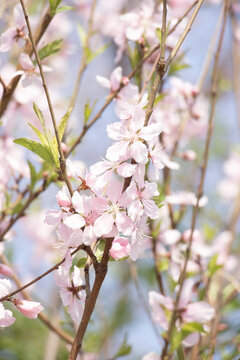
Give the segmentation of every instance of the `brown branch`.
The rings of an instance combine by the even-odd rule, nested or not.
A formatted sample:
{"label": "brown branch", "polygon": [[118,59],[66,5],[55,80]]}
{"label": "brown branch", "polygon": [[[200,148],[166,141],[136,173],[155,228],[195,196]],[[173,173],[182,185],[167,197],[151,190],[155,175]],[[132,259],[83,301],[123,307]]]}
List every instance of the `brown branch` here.
{"label": "brown branch", "polygon": [[70,103],[69,107],[75,107],[76,102],[83,74],[88,64],[87,59],[87,51],[89,46],[89,42],[92,34],[93,20],[94,13],[97,1],[98,0],[93,0],[92,2],[89,20],[88,23],[88,27],[86,37],[86,41],[84,45],[82,51],[83,49],[82,57],[79,68],[73,94]]}
{"label": "brown branch", "polygon": [[143,307],[149,319],[153,329],[157,337],[159,342],[162,344],[162,338],[159,333],[156,325],[151,315],[147,301],[145,299],[143,292],[139,283],[138,274],[137,268],[134,262],[130,259],[129,261],[131,276],[133,280],[136,290],[138,297],[138,298],[142,304]]}
{"label": "brown branch", "polygon": [[162,22],[161,35],[161,39],[160,50],[159,59],[156,65],[156,72],[154,81],[150,92],[148,101],[145,114],[145,121],[144,126],[147,126],[148,122],[153,111],[154,102],[160,85],[162,79],[166,71],[165,70],[165,58],[166,40],[166,36],[167,28],[166,30],[167,16],[167,0],[163,0],[163,11]]}
{"label": "brown branch", "polygon": [[[10,299],[13,296],[25,289],[29,287],[43,278],[55,270],[57,270],[60,265],[65,261],[65,256],[61,261],[56,264],[42,274],[37,277],[26,284],[22,286],[14,291],[8,294],[1,298],[0,297],[0,302]],[[80,245],[70,254],[73,255],[81,249],[85,250],[86,248],[86,246],[84,245]]]}
{"label": "brown branch", "polygon": [[[9,103],[16,88],[21,77],[21,75],[19,75],[14,77],[11,81],[6,87],[6,89],[3,94],[2,97],[0,104],[0,118],[1,118],[6,110]],[[38,44],[43,35],[46,31],[49,25],[52,20],[54,15],[51,12],[49,7],[48,9],[44,15],[43,18],[35,32],[34,36],[34,40],[35,44]],[[30,42],[27,42],[24,48],[23,52],[29,55],[30,57],[33,53],[33,49],[32,46]],[[19,64],[17,68],[18,70],[19,68]]]}
{"label": "brown branch", "polygon": [[61,174],[68,188],[69,192],[71,196],[73,195],[73,191],[71,183],[67,174],[66,168],[66,164],[63,152],[61,145],[61,141],[59,135],[57,124],[49,92],[46,82],[40,58],[37,51],[36,46],[31,27],[29,19],[24,2],[24,0],[20,0],[20,1],[25,18],[26,23],[27,25],[29,38],[32,45],[33,52],[36,58],[36,59],[40,73],[41,78],[48,105],[55,133],[58,146]]}
{"label": "brown branch", "polygon": [[[57,325],[53,323],[52,322],[44,312],[42,312],[38,314],[38,318],[50,329],[54,332],[61,338],[65,341],[70,344],[72,344],[74,339],[67,333]],[[13,273],[12,278],[18,287],[21,288],[22,286],[21,282],[17,276]],[[22,290],[21,292],[23,296],[26,300],[32,300],[30,296],[26,290]],[[2,263],[10,267],[12,267],[4,255],[1,255],[1,259]]]}
{"label": "brown branch", "polygon": [[102,259],[98,266],[96,270],[95,281],[91,293],[88,298],[86,302],[83,314],[76,336],[68,358],[68,360],[76,360],[78,354],[80,350],[82,345],[82,341],[86,331],[89,322],[95,306],[96,302],[98,296],[103,282],[105,278],[107,273],[109,256],[109,251],[112,245],[113,238],[106,239],[106,243]]}
{"label": "brown branch", "polygon": [[12,227],[20,218],[24,216],[25,211],[34,200],[47,188],[49,184],[45,178],[43,183],[39,188],[39,189],[34,192],[30,193],[29,197],[16,216],[11,218],[11,219],[8,225],[2,233],[0,233],[0,242],[4,240],[4,237],[7,233]]}
{"label": "brown branch", "polygon": [[224,15],[221,32],[216,51],[215,56],[212,75],[211,88],[211,97],[210,112],[208,122],[208,126],[204,152],[203,159],[203,163],[201,167],[201,172],[199,184],[197,194],[197,203],[193,208],[191,224],[191,230],[189,242],[186,252],[186,255],[182,272],[181,271],[179,282],[179,289],[176,297],[174,309],[171,318],[168,333],[167,339],[165,341],[165,345],[161,355],[162,360],[166,360],[169,359],[170,354],[167,354],[169,341],[171,340],[172,333],[174,328],[177,312],[179,302],[183,286],[184,280],[186,275],[187,265],[190,258],[191,253],[191,249],[193,238],[193,233],[195,229],[196,223],[199,207],[199,201],[203,194],[203,189],[207,167],[209,154],[210,144],[213,128],[213,123],[215,111],[217,96],[219,58],[226,26],[226,23],[229,10],[229,0],[225,0],[224,7]]}

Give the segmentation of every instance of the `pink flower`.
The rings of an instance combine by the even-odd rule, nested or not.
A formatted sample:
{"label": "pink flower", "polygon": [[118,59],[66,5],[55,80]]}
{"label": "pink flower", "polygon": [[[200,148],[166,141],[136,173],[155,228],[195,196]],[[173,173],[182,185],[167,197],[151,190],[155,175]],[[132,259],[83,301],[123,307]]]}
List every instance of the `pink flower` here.
{"label": "pink flower", "polygon": [[[186,205],[190,205],[195,206],[197,203],[197,198],[195,194],[191,192],[183,191],[175,193],[174,193],[165,197],[165,199],[167,203],[173,204]],[[202,196],[199,201],[199,207],[202,207],[206,205],[208,200],[206,196]]]}
{"label": "pink flower", "polygon": [[[184,282],[181,294],[178,305],[179,315],[179,320],[182,324],[187,323],[196,322],[201,324],[205,324],[211,320],[212,320],[215,314],[215,310],[206,302],[202,301],[191,303],[190,302],[193,292],[193,288],[195,284],[194,280],[191,278],[187,278]],[[169,325],[169,320],[166,315],[166,310],[173,311],[174,307],[174,303],[172,299],[166,296],[161,295],[154,291],[149,291],[149,302],[152,308],[153,312],[153,317],[154,321],[160,325],[164,330],[167,330]],[[198,336],[194,331],[190,337],[185,338],[186,344],[188,346],[193,346],[198,340]]]}
{"label": "pink flower", "polygon": [[5,309],[2,303],[0,303],[0,327],[7,327],[11,325],[15,322],[16,319],[12,316],[12,312],[9,310],[5,310]]}
{"label": "pink flower", "polygon": [[[24,54],[26,53],[21,53],[19,60],[22,70],[19,70],[14,73],[14,76],[19,75],[23,75],[22,78],[22,84],[24,87],[32,84],[33,81],[38,80],[36,81],[41,81],[39,77],[39,71],[38,67],[35,67],[35,66],[29,56],[30,55]],[[43,65],[43,71],[48,72],[52,70],[47,66]]]}
{"label": "pink flower", "polygon": [[159,356],[158,354],[154,352],[151,352],[147,354],[141,359],[144,360],[159,360]]}
{"label": "pink flower", "polygon": [[125,211],[126,201],[126,193],[122,194],[123,184],[118,181],[114,180],[108,185],[106,192],[106,197],[98,198],[96,202],[97,209],[101,214],[95,222],[94,227],[94,231],[96,236],[108,235],[113,229],[115,223],[119,232],[121,232],[125,235],[130,235],[132,228],[132,221],[127,215]]}
{"label": "pink flower", "polygon": [[82,315],[85,301],[86,295],[80,273],[80,269],[75,266],[72,274],[70,276],[69,272],[72,262],[71,256],[69,251],[68,252],[64,264],[58,268],[54,275],[56,283],[60,288],[60,296],[62,300],[63,306],[67,306],[71,316],[74,321],[79,322]]}
{"label": "pink flower", "polygon": [[[5,309],[2,303],[0,303],[0,327],[5,327],[9,326],[14,323],[15,319],[12,315],[12,312],[9,310],[5,310]],[[11,283],[9,280],[5,279],[0,279],[0,297],[3,297],[9,294],[11,290]]]}
{"label": "pink flower", "polygon": [[85,220],[83,216],[84,212],[83,203],[83,199],[80,194],[76,191],[75,191],[72,197],[72,206],[75,211],[74,215],[70,213],[63,221],[65,225],[74,230],[76,230],[82,228],[85,224]]}
{"label": "pink flower", "polygon": [[125,257],[129,255],[130,247],[129,240],[128,238],[120,237],[116,237],[113,242],[110,251],[110,255],[116,260],[118,260]]}
{"label": "pink flower", "polygon": [[146,248],[150,247],[150,242],[151,236],[148,235],[149,229],[146,220],[147,220],[146,216],[142,216],[135,221],[131,236],[131,244],[130,255],[131,259],[135,261],[146,249]]}
{"label": "pink flower", "polygon": [[40,303],[32,301],[24,300],[13,299],[13,302],[14,304],[21,313],[27,317],[33,319],[33,318],[37,318],[38,315],[43,309],[42,305]]}
{"label": "pink flower", "polygon": [[90,170],[93,174],[97,176],[96,186],[101,188],[104,186],[111,180],[115,173],[125,178],[133,176],[134,173],[136,169],[137,165],[119,161],[114,162],[112,161],[104,160],[99,162],[98,162],[91,166]]}
{"label": "pink flower", "polygon": [[142,164],[146,164],[148,160],[148,149],[145,142],[151,141],[153,142],[158,139],[158,137],[162,130],[162,123],[152,124],[144,127],[145,116],[145,112],[141,107],[137,106],[135,109],[134,115],[128,124],[124,123],[118,122],[108,125],[107,129],[108,135],[111,139],[118,141],[108,148],[107,153],[107,158],[111,161],[118,161],[122,157],[126,159],[132,158],[138,163]]}
{"label": "pink flower", "polygon": [[99,84],[104,87],[110,89],[112,93],[113,92],[116,91],[120,86],[122,79],[122,68],[120,67],[118,67],[111,73],[110,80],[104,77],[97,75],[96,78]]}
{"label": "pink flower", "polygon": [[57,196],[56,194],[57,201],[59,206],[65,208],[69,208],[72,204],[71,197],[67,188],[65,184],[62,189],[63,190],[58,191]]}
{"label": "pink flower", "polygon": [[144,213],[152,219],[156,219],[159,215],[159,208],[151,198],[151,197],[159,195],[157,188],[157,183],[152,183],[145,181],[144,185],[140,187],[139,185],[132,181],[130,185],[126,190],[128,197],[131,201],[128,207],[128,213],[130,217],[134,220],[139,217]]}
{"label": "pink flower", "polygon": [[13,273],[12,269],[8,266],[4,264],[0,264],[0,274],[10,277],[12,277]]}
{"label": "pink flower", "polygon": [[0,40],[0,52],[8,52],[16,41],[20,46],[22,46],[25,39],[26,33],[25,20],[22,11],[21,7],[19,4],[14,7],[14,12],[13,10],[14,16],[14,26],[10,28],[1,35]]}

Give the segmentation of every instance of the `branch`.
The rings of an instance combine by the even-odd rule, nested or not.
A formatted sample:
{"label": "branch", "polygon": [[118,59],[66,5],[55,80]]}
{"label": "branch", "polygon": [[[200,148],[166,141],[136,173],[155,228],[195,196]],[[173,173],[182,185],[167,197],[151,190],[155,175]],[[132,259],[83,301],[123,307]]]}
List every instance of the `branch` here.
{"label": "branch", "polygon": [[[37,277],[31,281],[24,285],[12,292],[8,294],[1,298],[0,297],[0,302],[7,300],[18,293],[32,285],[40,280],[55,270],[57,270],[60,265],[65,261],[65,256],[61,261],[56,264],[42,274]],[[81,249],[85,250],[85,245],[80,245],[70,254],[73,255]]]}
{"label": "branch", "polygon": [[[54,332],[65,341],[70,344],[72,344],[74,339],[67,333],[55,324],[53,324],[45,313],[42,312],[38,314],[39,319],[50,329]],[[22,285],[18,277],[17,277],[13,272],[12,277],[17,286],[21,289]],[[1,259],[2,263],[10,267],[12,267],[4,255],[1,255]],[[25,299],[27,300],[31,300],[31,298],[26,290],[22,290],[22,294]]]}
{"label": "branch", "polygon": [[82,341],[86,331],[89,322],[95,306],[96,302],[98,296],[103,282],[105,278],[107,273],[109,256],[109,251],[112,245],[113,238],[106,239],[106,243],[102,259],[98,266],[96,270],[96,274],[94,284],[91,293],[88,298],[86,302],[83,314],[76,336],[68,358],[68,360],[76,360],[78,354],[80,350],[82,345]]}
{"label": "branch", "polygon": [[166,32],[167,10],[167,0],[163,0],[163,13],[162,20],[161,37],[160,52],[159,59],[156,65],[156,73],[152,88],[150,92],[148,101],[145,114],[145,121],[144,126],[147,126],[148,122],[153,111],[154,102],[157,94],[160,83],[165,73],[165,59],[166,37]]}
{"label": "branch", "polygon": [[203,163],[201,167],[201,172],[199,184],[197,194],[197,203],[193,208],[191,224],[191,230],[189,242],[186,252],[186,255],[182,272],[181,271],[179,282],[179,289],[176,297],[174,309],[171,317],[167,339],[165,341],[165,346],[162,353],[161,359],[165,360],[169,359],[170,354],[167,354],[168,346],[169,342],[171,338],[175,323],[177,312],[179,302],[186,274],[187,266],[191,253],[191,249],[193,238],[193,233],[195,229],[196,223],[199,207],[199,201],[203,194],[203,189],[207,167],[209,154],[210,144],[213,128],[213,123],[215,111],[217,96],[218,74],[218,70],[220,53],[222,46],[226,25],[227,17],[229,10],[229,0],[225,0],[224,9],[224,16],[220,35],[214,61],[212,77],[211,86],[211,102],[207,133],[203,158]]}
{"label": "branch", "polygon": [[87,57],[86,52],[89,46],[89,42],[92,34],[93,18],[97,0],[93,0],[92,3],[90,15],[88,23],[88,28],[86,36],[86,41],[83,48],[83,52],[77,77],[72,97],[70,101],[70,105],[69,106],[70,108],[75,106],[78,93],[83,74],[87,66]]}
{"label": "branch", "polygon": [[41,80],[42,78],[42,83],[45,93],[49,109],[51,116],[54,129],[57,141],[59,154],[60,167],[62,176],[68,188],[69,192],[71,196],[73,195],[73,191],[71,183],[67,175],[66,169],[66,165],[64,156],[62,148],[57,125],[54,112],[49,93],[48,88],[46,84],[45,77],[43,71],[43,70],[36,46],[28,16],[24,2],[24,0],[20,0],[21,5],[23,10],[26,22],[27,25],[29,38],[32,45],[32,47],[38,66],[40,72]]}

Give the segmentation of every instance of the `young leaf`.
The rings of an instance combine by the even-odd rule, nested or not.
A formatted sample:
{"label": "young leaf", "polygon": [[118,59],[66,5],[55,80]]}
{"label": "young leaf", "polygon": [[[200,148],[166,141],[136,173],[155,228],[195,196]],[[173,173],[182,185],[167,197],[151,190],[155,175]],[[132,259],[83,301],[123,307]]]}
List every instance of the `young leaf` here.
{"label": "young leaf", "polygon": [[58,7],[62,0],[49,0],[50,9],[53,16],[55,14]]}
{"label": "young leaf", "polygon": [[28,123],[30,127],[31,127],[38,137],[43,145],[48,147],[48,142],[44,134],[34,126],[30,123]]}
{"label": "young leaf", "polygon": [[94,103],[91,108],[90,104],[89,99],[85,105],[84,110],[84,125],[86,125],[91,114],[95,106],[96,102],[96,100]]}
{"label": "young leaf", "polygon": [[56,11],[56,13],[58,13],[66,11],[74,10],[75,9],[71,6],[63,6],[59,7]]}
{"label": "young leaf", "polygon": [[37,104],[33,102],[33,108],[35,112],[35,113],[40,121],[43,128],[45,125],[45,123],[43,115],[41,111],[37,105]]}
{"label": "young leaf", "polygon": [[55,165],[51,154],[48,148],[41,144],[35,141],[25,138],[19,138],[14,140],[14,143],[18,144],[25,147],[39,156],[48,163],[53,166]]}
{"label": "young leaf", "polygon": [[182,326],[182,340],[189,335],[194,332],[206,333],[202,325],[196,322],[190,322],[192,323],[187,323]]}
{"label": "young leaf", "polygon": [[28,160],[29,170],[30,168],[31,182],[30,189],[33,190],[37,180],[37,174],[35,169],[32,163]]}
{"label": "young leaf", "polygon": [[87,261],[87,258],[85,257],[81,258],[78,260],[78,261],[76,266],[80,268],[84,267]]}
{"label": "young leaf", "polygon": [[222,265],[218,265],[217,262],[218,254],[214,254],[216,255],[212,256],[208,264],[207,273],[209,277],[210,277],[218,270],[224,266]]}
{"label": "young leaf", "polygon": [[129,354],[130,353],[132,348],[131,346],[127,344],[127,337],[125,334],[122,344],[121,343],[120,347],[118,351],[114,356],[113,358],[116,359],[119,357],[125,356]]}
{"label": "young leaf", "polygon": [[62,140],[64,132],[65,129],[69,118],[72,112],[73,108],[74,107],[70,107],[66,114],[63,116],[58,126],[58,129],[60,140]]}
{"label": "young leaf", "polygon": [[104,44],[95,51],[92,52],[90,49],[86,49],[87,55],[87,62],[88,64],[98,56],[104,52],[109,46],[109,44]]}
{"label": "young leaf", "polygon": [[86,44],[86,39],[87,37],[86,32],[82,25],[80,24],[78,24],[77,27],[79,37],[82,47],[84,48]]}
{"label": "young leaf", "polygon": [[40,49],[38,53],[40,58],[40,60],[42,60],[51,55],[60,51],[63,40],[64,39],[58,39],[46,45]]}

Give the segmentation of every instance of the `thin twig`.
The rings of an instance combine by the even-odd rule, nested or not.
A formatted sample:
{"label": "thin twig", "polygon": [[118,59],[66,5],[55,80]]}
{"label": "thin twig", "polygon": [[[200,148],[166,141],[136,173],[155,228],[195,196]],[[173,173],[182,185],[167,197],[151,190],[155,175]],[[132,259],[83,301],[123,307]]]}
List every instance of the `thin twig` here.
{"label": "thin twig", "polygon": [[170,322],[169,327],[167,339],[165,341],[165,345],[161,355],[162,360],[166,360],[169,359],[170,354],[167,354],[168,346],[169,342],[171,339],[176,319],[178,306],[186,274],[187,266],[190,257],[193,238],[193,233],[195,229],[199,206],[199,201],[203,194],[203,189],[207,167],[209,154],[210,144],[213,128],[213,123],[215,111],[217,97],[218,75],[219,59],[223,41],[226,25],[227,17],[229,9],[229,0],[225,0],[224,9],[224,15],[220,37],[218,43],[214,61],[212,77],[211,86],[211,99],[210,112],[208,122],[208,126],[204,152],[203,159],[203,164],[201,168],[201,172],[199,184],[197,194],[197,203],[193,208],[191,224],[191,231],[185,259],[182,272],[181,271],[179,282],[179,289],[176,296],[175,304],[174,309],[172,313]]}
{"label": "thin twig", "polygon": [[[54,332],[61,338],[65,341],[70,344],[72,344],[74,339],[67,333],[56,324],[53,323],[44,312],[42,312],[38,314],[38,318],[51,330]],[[18,288],[22,288],[22,286],[21,282],[17,276],[13,273],[12,278],[18,287]],[[31,300],[31,298],[26,289],[25,289],[21,291],[21,292],[23,296],[26,300]],[[1,259],[2,263],[10,267],[12,267],[12,266],[8,261],[4,255],[1,255]]]}
{"label": "thin twig", "polygon": [[97,0],[93,0],[92,2],[89,20],[88,23],[88,27],[86,36],[86,40],[82,50],[83,51],[81,60],[74,89],[73,94],[71,98],[69,107],[75,107],[76,102],[81,82],[83,74],[87,66],[87,51],[89,46],[89,42],[92,34],[93,20],[94,13],[96,6]]}
{"label": "thin twig", "polygon": [[146,301],[140,285],[139,282],[137,268],[134,262],[130,259],[129,262],[131,274],[131,276],[135,285],[136,290],[138,295],[139,300],[140,300],[145,311],[149,319],[153,329],[157,337],[159,342],[162,344],[162,338],[159,333],[156,325],[155,322],[154,322],[149,309],[148,304]]}
{"label": "thin twig", "polygon": [[105,278],[107,273],[109,256],[109,251],[112,245],[113,238],[107,238],[105,246],[104,251],[101,262],[98,265],[96,272],[95,279],[91,293],[86,302],[84,310],[82,317],[75,339],[69,355],[68,360],[76,360],[78,354],[80,350],[82,345],[82,341],[86,331],[89,322],[95,306],[97,298],[103,282]]}
{"label": "thin twig", "polygon": [[[55,270],[57,270],[60,265],[65,261],[65,256],[61,261],[56,264],[42,274],[37,277],[26,284],[22,286],[14,291],[0,298],[0,302],[7,300],[18,293],[25,289],[29,287],[43,278]],[[80,245],[70,254],[73,255],[81,249],[86,249],[86,246],[84,245]]]}
{"label": "thin twig", "polygon": [[59,135],[57,124],[49,92],[46,82],[40,58],[39,57],[32,31],[29,19],[24,2],[24,0],[20,0],[28,30],[29,39],[30,39],[35,57],[37,62],[40,73],[41,79],[42,79],[42,83],[45,93],[51,117],[58,146],[61,174],[68,188],[69,192],[71,196],[73,195],[73,191],[71,183],[67,174],[66,168],[66,164],[63,152],[61,145],[61,141]]}
{"label": "thin twig", "polygon": [[162,19],[161,38],[160,51],[159,60],[156,65],[156,73],[149,96],[145,114],[145,121],[144,126],[147,126],[149,120],[153,110],[154,103],[158,90],[161,81],[165,73],[165,58],[166,40],[166,36],[167,30],[166,26],[167,22],[167,0],[163,0],[163,14]]}

